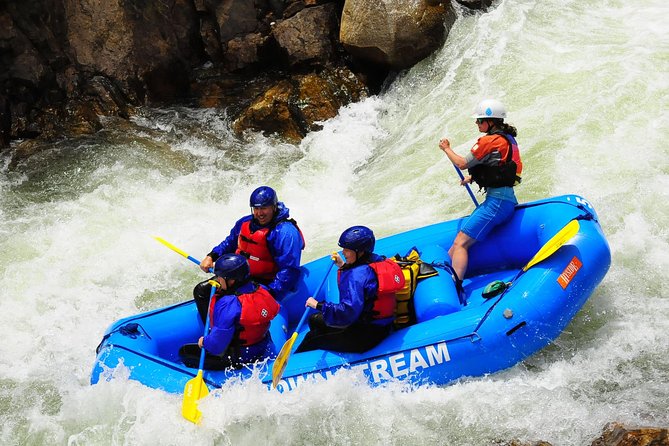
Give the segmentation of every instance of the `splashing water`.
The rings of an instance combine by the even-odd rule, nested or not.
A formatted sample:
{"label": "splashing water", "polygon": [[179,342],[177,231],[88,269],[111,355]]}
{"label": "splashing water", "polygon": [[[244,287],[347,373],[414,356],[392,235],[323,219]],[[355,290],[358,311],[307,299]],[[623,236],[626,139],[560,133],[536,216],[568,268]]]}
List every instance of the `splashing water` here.
{"label": "splashing water", "polygon": [[[589,444],[608,421],[668,427],[669,421],[669,295],[662,282],[669,265],[669,150],[664,140],[669,131],[669,33],[663,20],[669,10],[662,0],[643,0],[633,3],[610,0],[505,0],[483,16],[464,15],[457,20],[443,49],[400,76],[385,94],[348,106],[297,147],[254,135],[242,142],[231,136],[225,115],[212,110],[145,110],[130,123],[110,121],[106,130],[88,138],[59,142],[24,160],[7,152],[0,164],[0,386],[1,443],[6,444],[408,444],[481,445],[515,438],[564,445]],[[230,383],[203,402],[204,424],[196,427],[180,418],[181,397],[148,388],[127,379],[122,366],[113,371],[115,379],[95,386],[87,385],[96,347],[106,327],[119,317],[189,299],[193,285],[202,278],[199,270],[154,242],[149,235],[160,235],[199,259],[248,211],[248,194],[261,183],[275,187],[308,238],[304,262],[330,252],[344,227],[366,223],[380,236],[468,214],[472,204],[436,142],[447,135],[458,153],[465,153],[478,136],[470,113],[476,103],[487,95],[502,100],[510,111],[508,121],[517,127],[525,166],[524,182],[516,191],[521,202],[571,192],[588,198],[598,211],[613,252],[612,269],[584,308],[557,341],[534,357],[504,372],[443,387],[408,388],[400,383],[371,389],[353,372],[345,372],[326,382],[308,382],[288,394],[269,393],[257,383]]]}

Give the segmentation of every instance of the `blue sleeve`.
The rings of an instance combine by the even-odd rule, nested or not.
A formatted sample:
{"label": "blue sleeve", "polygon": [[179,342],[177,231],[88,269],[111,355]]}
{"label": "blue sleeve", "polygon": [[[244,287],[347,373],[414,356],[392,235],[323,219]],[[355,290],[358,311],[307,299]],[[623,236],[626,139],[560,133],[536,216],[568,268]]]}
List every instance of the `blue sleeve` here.
{"label": "blue sleeve", "polygon": [[273,280],[267,285],[270,291],[276,299],[280,301],[287,294],[295,289],[300,275],[300,271],[301,253],[304,246],[301,234],[295,225],[290,222],[285,221],[278,224],[274,230],[268,235],[268,245],[274,259],[278,267],[278,271]]}
{"label": "blue sleeve", "polygon": [[365,303],[365,295],[370,296],[378,287],[375,275],[371,268],[367,265],[363,265],[342,272],[338,285],[339,291],[339,303],[324,302],[322,310],[325,323],[329,326],[336,327],[346,327],[357,321],[360,317],[363,311]]}
{"label": "blue sleeve", "polygon": [[249,215],[242,218],[237,221],[227,237],[218,245],[211,249],[210,253],[215,255],[211,257],[215,260],[222,255],[228,253],[234,253],[239,245],[237,243],[239,235],[241,231],[241,225],[246,221],[253,217]]}
{"label": "blue sleeve", "polygon": [[225,352],[233,338],[236,328],[237,323],[241,315],[241,305],[238,299],[233,295],[221,296],[216,303],[214,310],[214,322],[208,335],[204,337],[203,346],[210,354],[219,355]]}

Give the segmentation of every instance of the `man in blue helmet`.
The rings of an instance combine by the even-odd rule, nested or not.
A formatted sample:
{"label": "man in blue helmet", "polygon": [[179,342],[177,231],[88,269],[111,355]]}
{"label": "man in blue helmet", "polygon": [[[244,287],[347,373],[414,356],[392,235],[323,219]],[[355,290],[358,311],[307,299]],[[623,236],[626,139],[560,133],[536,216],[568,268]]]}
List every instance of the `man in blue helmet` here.
{"label": "man in blue helmet", "polygon": [[339,259],[337,263],[340,267],[338,275],[339,303],[319,302],[312,297],[308,298],[305,305],[318,311],[309,318],[310,330],[296,352],[321,349],[345,352],[363,352],[377,345],[389,334],[394,319],[395,303],[395,293],[405,285],[405,279],[400,267],[393,261],[373,253],[375,238],[373,232],[365,226],[354,226],[342,232],[338,245],[343,248],[345,262]]}
{"label": "man in blue helmet", "polygon": [[245,257],[237,254],[224,254],[216,260],[214,268],[215,280],[220,285],[209,303],[208,315],[210,319],[210,331],[199,339],[197,344],[185,344],[178,353],[186,366],[198,368],[202,347],[206,350],[204,369],[221,370],[230,367],[234,367],[264,359],[275,350],[269,332],[270,323],[279,311],[280,306],[265,287],[250,280],[249,265]]}
{"label": "man in blue helmet", "polygon": [[[221,255],[228,253],[237,253],[247,258],[252,279],[267,286],[271,294],[279,301],[296,288],[300,273],[301,253],[305,246],[304,238],[296,222],[290,217],[288,208],[278,200],[277,194],[271,187],[261,186],[254,190],[250,197],[250,205],[252,213],[238,220],[226,238],[206,255],[199,265],[201,269],[207,273]],[[211,290],[207,280],[195,286],[194,296],[201,314],[206,314],[206,306]]]}

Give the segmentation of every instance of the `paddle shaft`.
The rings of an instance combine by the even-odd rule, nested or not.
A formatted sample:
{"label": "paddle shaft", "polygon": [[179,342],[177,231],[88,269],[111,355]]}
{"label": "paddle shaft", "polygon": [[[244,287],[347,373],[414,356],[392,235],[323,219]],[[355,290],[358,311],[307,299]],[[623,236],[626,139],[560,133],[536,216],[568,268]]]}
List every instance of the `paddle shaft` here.
{"label": "paddle shaft", "polygon": [[[175,246],[163,239],[154,235],[153,238],[165,246],[189,260],[199,266],[201,262]],[[213,274],[213,269],[209,267],[209,272]]]}
{"label": "paddle shaft", "polygon": [[[203,377],[203,373],[206,351],[202,346],[200,356],[197,375],[186,383],[184,387],[184,396],[182,404],[182,416],[195,424],[199,424],[202,417],[202,413],[197,406],[198,401],[208,395],[209,391]],[[204,337],[208,333],[210,322],[209,311],[205,320]],[[212,283],[212,287],[210,295],[209,302],[211,303],[217,287]]]}
{"label": "paddle shaft", "polygon": [[[465,183],[464,185],[470,197],[475,205],[475,207],[479,207],[479,204],[469,185],[470,184]],[[465,179],[463,174],[461,170],[454,164],[453,165],[455,169],[462,181]]]}
{"label": "paddle shaft", "polygon": [[[292,350],[294,344],[301,328],[304,323],[311,308],[307,306],[291,337],[284,343],[272,367],[272,387],[275,388],[282,377]],[[330,273],[335,262],[333,261],[331,265],[328,268],[324,278],[313,295],[314,299],[318,296]]]}
{"label": "paddle shaft", "polygon": [[[204,345],[201,349],[201,353],[198,367],[199,371],[203,370],[206,352]],[[203,337],[208,334],[210,322],[210,313],[208,310],[205,325]],[[210,295],[208,309],[211,304],[211,301],[216,291],[216,287],[212,285]]]}
{"label": "paddle shaft", "polygon": [[535,255],[517,274],[511,282],[513,283],[521,275],[533,266],[549,257],[559,249],[565,243],[578,233],[580,226],[578,220],[571,220],[557,233],[547,241]]}
{"label": "paddle shaft", "polygon": [[[329,266],[324,278],[315,292],[313,296],[316,299],[322,288],[326,282],[329,275],[335,263],[334,261]],[[307,307],[304,312],[299,322],[294,331],[295,333],[299,333],[302,326],[306,320],[308,314],[311,307]]]}
{"label": "paddle shaft", "polygon": [[530,268],[540,262],[548,258],[576,234],[580,231],[580,226],[577,220],[572,220],[563,227],[563,228],[544,244],[531,260],[522,268],[510,282],[506,283],[505,288],[492,305],[488,309],[485,315],[479,322],[474,330],[475,333],[488,317],[497,304],[515,283],[518,278]]}

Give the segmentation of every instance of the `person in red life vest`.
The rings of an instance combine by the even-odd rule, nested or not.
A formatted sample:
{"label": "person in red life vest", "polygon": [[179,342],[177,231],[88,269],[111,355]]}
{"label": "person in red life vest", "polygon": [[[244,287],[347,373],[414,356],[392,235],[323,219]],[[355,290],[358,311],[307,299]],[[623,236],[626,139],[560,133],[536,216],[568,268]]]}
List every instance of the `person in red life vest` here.
{"label": "person in red life vest", "polygon": [[[249,263],[251,278],[267,287],[270,292],[279,302],[288,294],[296,289],[300,274],[301,253],[305,246],[304,238],[296,222],[290,217],[288,208],[278,200],[277,194],[271,187],[261,186],[254,190],[250,197],[251,214],[243,217],[237,221],[227,237],[200,261],[200,268],[207,273],[218,258],[225,253],[236,253],[245,256]],[[195,286],[194,296],[201,314],[206,314],[211,285],[206,280]]]}
{"label": "person in red life vest", "polygon": [[461,170],[468,169],[469,173],[461,182],[462,185],[475,182],[485,191],[485,200],[469,217],[461,228],[448,252],[456,275],[456,285],[462,290],[461,282],[466,272],[469,258],[468,250],[476,242],[484,239],[493,228],[511,219],[517,202],[513,187],[521,182],[522,164],[516,139],[517,132],[514,127],[504,122],[507,113],[503,103],[493,99],[487,99],[480,102],[475,110],[474,117],[479,131],[485,133],[464,157],[457,154],[452,150],[448,139],[444,138],[439,142],[439,146],[453,164]]}
{"label": "person in red life vest", "polygon": [[343,248],[345,262],[336,256],[339,267],[338,276],[339,303],[319,302],[310,296],[304,305],[319,310],[310,316],[309,321],[310,330],[296,352],[318,349],[323,349],[344,352],[362,352],[370,349],[380,343],[390,332],[394,318],[395,304],[395,292],[404,286],[404,276],[400,268],[395,262],[373,253],[375,238],[373,232],[365,226],[354,226],[342,232],[338,245]]}
{"label": "person in red life vest", "polygon": [[199,339],[198,344],[187,344],[181,347],[179,355],[186,366],[198,368],[202,347],[206,350],[204,369],[220,370],[258,361],[268,357],[274,352],[274,346],[269,333],[270,322],[279,312],[280,306],[265,287],[250,280],[249,266],[245,257],[235,254],[225,254],[217,259],[214,268],[215,279],[220,285],[211,300],[209,309],[210,327],[209,333]]}

